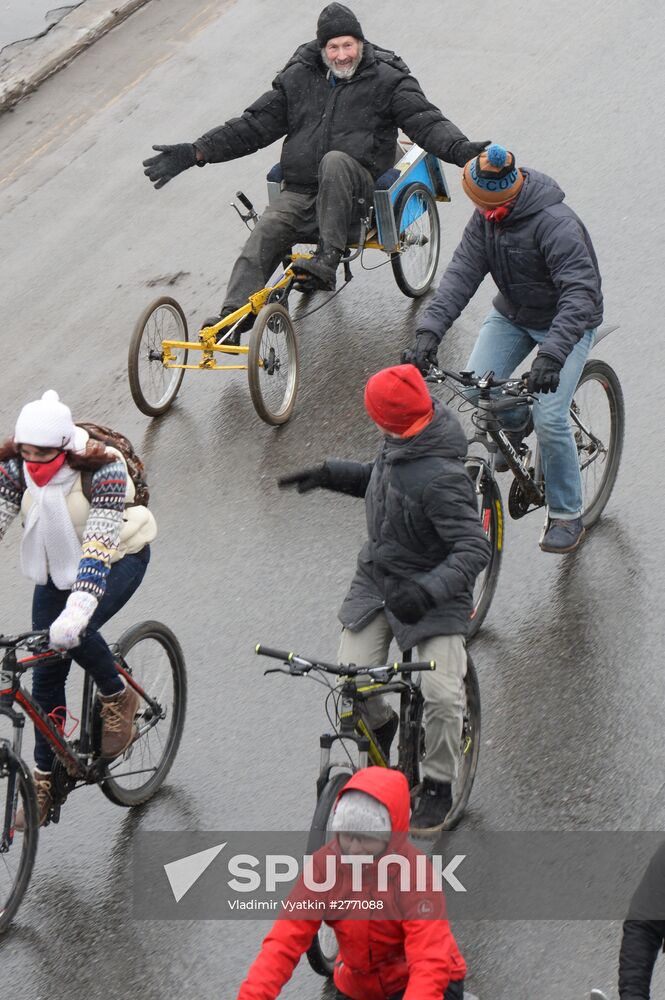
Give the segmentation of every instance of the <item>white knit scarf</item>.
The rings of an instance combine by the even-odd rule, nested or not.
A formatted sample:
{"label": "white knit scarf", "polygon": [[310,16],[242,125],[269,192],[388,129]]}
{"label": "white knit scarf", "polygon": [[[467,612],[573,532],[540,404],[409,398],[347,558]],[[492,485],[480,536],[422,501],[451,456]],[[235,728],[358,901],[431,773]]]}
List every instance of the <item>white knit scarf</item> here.
{"label": "white knit scarf", "polygon": [[49,575],[57,588],[61,590],[70,590],[75,582],[82,554],[81,543],[77,535],[67,507],[66,498],[80,473],[65,463],[45,486],[39,487],[31,477],[24,462],[25,483],[33,501],[26,516],[21,547],[21,564],[24,575],[38,584],[45,584]]}

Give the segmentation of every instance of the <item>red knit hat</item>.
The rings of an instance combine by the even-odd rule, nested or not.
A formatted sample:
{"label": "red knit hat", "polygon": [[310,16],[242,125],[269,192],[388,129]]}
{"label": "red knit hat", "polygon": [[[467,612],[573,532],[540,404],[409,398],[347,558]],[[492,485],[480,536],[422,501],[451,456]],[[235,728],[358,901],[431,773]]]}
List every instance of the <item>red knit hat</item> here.
{"label": "red knit hat", "polygon": [[410,363],[382,369],[368,380],[365,390],[364,400],[366,409],[370,417],[386,432],[398,436],[406,434],[413,425],[430,415],[433,410],[433,402],[426,384],[419,370]]}

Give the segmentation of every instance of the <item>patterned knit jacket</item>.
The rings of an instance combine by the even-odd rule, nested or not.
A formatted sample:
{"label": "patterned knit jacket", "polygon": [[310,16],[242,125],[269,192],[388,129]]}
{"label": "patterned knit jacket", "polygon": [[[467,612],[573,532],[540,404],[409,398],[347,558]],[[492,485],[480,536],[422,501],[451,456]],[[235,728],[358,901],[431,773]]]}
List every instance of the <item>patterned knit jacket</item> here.
{"label": "patterned knit jacket", "polygon": [[[133,500],[134,484],[128,475],[123,457],[114,449],[109,449],[117,458],[93,472],[89,502],[84,495],[79,474],[67,496],[67,506],[75,529],[81,541],[82,553],[76,580],[71,589],[89,592],[99,599],[103,596],[111,564],[121,559],[124,555],[137,552],[155,538],[157,529],[153,515],[145,506],[125,507]],[[18,459],[11,459],[0,463],[0,540],[18,513],[24,520],[32,501],[29,491],[22,490]]]}

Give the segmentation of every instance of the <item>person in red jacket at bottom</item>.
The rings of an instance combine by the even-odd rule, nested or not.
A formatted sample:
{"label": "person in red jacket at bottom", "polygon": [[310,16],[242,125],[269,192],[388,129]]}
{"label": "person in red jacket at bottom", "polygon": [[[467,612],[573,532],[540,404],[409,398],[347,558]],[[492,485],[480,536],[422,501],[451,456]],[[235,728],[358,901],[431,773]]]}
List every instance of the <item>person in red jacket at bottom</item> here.
{"label": "person in red jacket at bottom", "polygon": [[[373,897],[382,899],[391,919],[382,918],[378,909],[373,918],[326,919],[336,936],[340,951],[333,974],[339,1000],[463,1000],[466,967],[445,916],[445,901],[441,890],[402,891],[396,864],[391,866],[395,876],[390,878],[387,891]],[[314,865],[332,852],[335,856],[356,854],[371,855],[377,860],[389,850],[411,860],[410,871],[416,872],[415,860],[421,853],[407,840],[410,812],[410,794],[405,775],[395,770],[372,766],[356,772],[341,790],[331,824],[336,838],[314,855]],[[269,932],[239,991],[237,1000],[274,1000],[290,977],[301,956],[306,952],[323,922],[319,919],[296,919],[281,916]],[[303,898],[302,881],[289,898]],[[335,898],[345,898],[337,888]],[[427,919],[418,915],[423,912],[431,914]]]}

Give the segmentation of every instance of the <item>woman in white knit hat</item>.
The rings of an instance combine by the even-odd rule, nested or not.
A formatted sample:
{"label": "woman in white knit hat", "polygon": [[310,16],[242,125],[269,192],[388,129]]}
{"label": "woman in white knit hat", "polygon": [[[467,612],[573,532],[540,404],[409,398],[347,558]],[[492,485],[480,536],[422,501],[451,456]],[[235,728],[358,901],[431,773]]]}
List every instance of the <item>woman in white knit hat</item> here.
{"label": "woman in white knit hat", "polygon": [[[86,430],[75,425],[69,408],[61,402],[56,391],[49,390],[38,400],[25,404],[17,420],[13,438],[0,447],[0,540],[17,514],[22,518],[21,566],[25,575],[35,583],[32,614],[33,629],[49,628],[50,645],[57,650],[72,650],[72,658],[92,675],[100,695],[102,723],[101,755],[111,759],[121,754],[134,739],[134,719],[139,697],[124,682],[115,665],[113,655],[97,629],[128,601],[140,584],[150,557],[150,543],[156,535],[156,523],[148,508],[133,505],[134,487],[122,453],[90,438]],[[53,665],[36,666],[33,671],[33,696],[47,714],[66,704],[64,687],[72,659],[66,658]],[[49,742],[35,730],[35,777],[41,825],[47,820],[52,803],[51,772],[54,756]]]}

